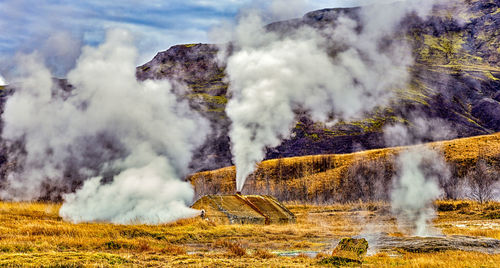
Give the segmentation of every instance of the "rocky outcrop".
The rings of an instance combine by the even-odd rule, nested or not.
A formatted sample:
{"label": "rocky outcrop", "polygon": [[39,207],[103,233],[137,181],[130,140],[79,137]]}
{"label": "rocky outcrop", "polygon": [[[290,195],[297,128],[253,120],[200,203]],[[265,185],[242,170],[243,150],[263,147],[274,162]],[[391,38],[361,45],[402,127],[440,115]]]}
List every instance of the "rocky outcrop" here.
{"label": "rocky outcrop", "polygon": [[180,80],[196,88],[197,82],[203,85],[207,82],[221,81],[223,74],[223,69],[219,68],[216,60],[218,49],[216,45],[198,44],[190,44],[188,45],[177,45],[172,47],[166,51],[160,52],[149,62],[143,65],[138,67],[136,72],[138,79],[142,80],[151,79],[162,79],[166,78]]}

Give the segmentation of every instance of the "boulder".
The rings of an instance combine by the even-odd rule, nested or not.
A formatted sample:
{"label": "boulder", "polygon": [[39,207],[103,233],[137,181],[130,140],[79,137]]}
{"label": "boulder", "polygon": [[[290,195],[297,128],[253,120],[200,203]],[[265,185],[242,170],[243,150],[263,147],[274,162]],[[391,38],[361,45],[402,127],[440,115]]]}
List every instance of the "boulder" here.
{"label": "boulder", "polygon": [[363,238],[358,239],[354,238],[343,238],[338,244],[336,248],[333,251],[332,255],[345,257],[361,261],[367,253],[368,247],[369,246],[367,240]]}

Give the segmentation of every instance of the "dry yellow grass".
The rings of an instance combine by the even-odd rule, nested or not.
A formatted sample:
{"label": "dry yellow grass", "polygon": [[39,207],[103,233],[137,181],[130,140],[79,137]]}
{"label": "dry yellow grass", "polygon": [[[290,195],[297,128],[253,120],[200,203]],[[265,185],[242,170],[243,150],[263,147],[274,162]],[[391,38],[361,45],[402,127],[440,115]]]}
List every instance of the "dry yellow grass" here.
{"label": "dry yellow grass", "polygon": [[500,255],[491,255],[472,252],[454,251],[447,251],[445,252],[441,252],[430,254],[409,253],[405,253],[402,257],[394,258],[389,257],[385,254],[381,254],[369,257],[364,261],[371,267],[392,267],[396,266],[409,267],[444,267],[448,268],[457,267],[498,267],[498,263],[500,262]]}
{"label": "dry yellow grass", "polygon": [[[399,147],[371,150],[348,154],[321,155],[287,158],[264,161],[258,164],[254,173],[250,176],[244,189],[251,193],[268,194],[278,195],[284,191],[291,193],[310,201],[319,193],[329,192],[333,194],[341,190],[340,181],[346,174],[349,167],[356,163],[370,161],[391,167],[395,158],[401,151],[424,146],[442,152],[447,162],[457,167],[457,176],[464,176],[475,164],[479,156],[486,158],[494,158],[500,156],[500,133],[495,134],[443,141],[407,147]],[[214,188],[219,193],[235,193],[235,167],[227,167],[218,170],[196,173],[189,177],[198,194],[212,193]],[[278,197],[289,201],[295,198]]]}
{"label": "dry yellow grass", "polygon": [[451,204],[455,205],[455,209],[452,211],[445,211],[438,212],[439,216],[435,221],[435,225],[441,229],[444,234],[478,236],[489,237],[497,239],[500,239],[500,204],[497,202],[489,202],[484,204],[480,204],[476,202],[468,201],[441,201],[440,204]]}
{"label": "dry yellow grass", "polygon": [[[202,266],[213,267],[228,266],[251,267],[298,267],[318,265],[318,259],[310,258],[303,254],[297,257],[277,257],[276,252],[295,250],[320,252],[325,256],[331,252],[339,238],[366,233],[368,224],[379,231],[396,232],[395,220],[387,213],[389,205],[382,203],[362,203],[342,204],[326,206],[291,203],[286,204],[297,215],[297,223],[288,225],[218,225],[198,218],[182,220],[173,223],[155,226],[143,225],[126,226],[100,223],[73,224],[63,221],[58,215],[59,204],[0,202],[0,266],[30,265],[35,266],[183,266]],[[474,202],[464,202],[470,204],[454,210],[440,212],[434,223],[445,233],[450,234],[483,235],[498,238],[500,234],[500,220],[486,218],[487,214],[500,208],[500,203],[479,204]],[[395,258],[382,254],[369,257],[365,260],[365,265],[374,267],[400,265],[409,267],[422,266],[461,267],[465,265],[471,267],[492,267],[500,261],[500,256],[484,254],[453,251],[453,252],[427,254],[403,253]],[[496,227],[487,232],[476,231],[487,225]],[[478,228],[460,228],[464,225]]]}

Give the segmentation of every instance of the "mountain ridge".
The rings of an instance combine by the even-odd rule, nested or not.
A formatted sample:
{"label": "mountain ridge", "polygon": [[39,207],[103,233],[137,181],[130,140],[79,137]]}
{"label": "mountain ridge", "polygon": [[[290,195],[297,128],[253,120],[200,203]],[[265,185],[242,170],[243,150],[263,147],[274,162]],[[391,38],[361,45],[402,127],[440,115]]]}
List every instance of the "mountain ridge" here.
{"label": "mountain ridge", "polygon": [[[412,120],[418,116],[439,120],[455,131],[454,136],[459,138],[493,133],[500,130],[500,1],[482,0],[465,0],[449,6],[439,6],[434,9],[433,15],[424,20],[410,14],[403,22],[399,32],[412,46],[415,63],[410,69],[411,79],[408,87],[396,92],[396,98],[388,105],[377,109],[358,120],[348,122],[340,121],[332,126],[312,121],[305,110],[296,113],[297,123],[290,138],[285,139],[280,146],[267,149],[266,159],[309,155],[346,153],[386,147],[383,132],[384,127],[397,123],[405,124],[411,131],[418,127]],[[231,123],[224,110],[229,97],[224,64],[218,60],[219,46],[212,44],[186,44],[174,46],[159,53],[149,62],[137,67],[136,75],[139,80],[154,79],[168,79],[174,82],[175,91],[180,99],[187,100],[191,106],[210,121],[212,132],[203,146],[195,152],[191,168],[193,172],[215,169],[233,165],[228,134]],[[359,8],[343,8],[312,11],[297,19],[272,23],[266,26],[267,31],[277,31],[285,34],[289,30],[304,24],[315,28],[328,27],[342,14],[359,20]],[[12,89],[8,87],[0,91],[0,113],[4,103]],[[431,136],[418,137],[420,141],[427,142],[447,139],[451,136]],[[71,87],[62,79],[58,85],[65,90]],[[6,150],[2,150],[0,165],[6,162]],[[231,54],[231,46],[227,52]]]}
{"label": "mountain ridge", "polygon": [[[417,114],[426,118],[442,120],[456,131],[456,137],[466,137],[492,133],[500,130],[500,116],[496,111],[500,108],[498,88],[500,90],[500,44],[499,40],[500,28],[500,7],[498,1],[458,1],[455,5],[434,7],[433,15],[424,20],[411,15],[406,18],[400,27],[400,34],[405,36],[412,46],[415,63],[410,69],[411,77],[410,86],[396,93],[397,97],[388,107],[381,107],[361,120],[350,122],[341,121],[332,127],[311,120],[307,113],[297,113],[297,126],[293,130],[291,138],[284,140],[280,146],[267,149],[266,159],[306,155],[353,152],[364,149],[386,148],[382,131],[384,127],[396,123],[404,123],[411,129],[413,124],[412,119]],[[137,68],[138,79],[161,79],[165,78],[179,80],[187,85],[189,89],[179,94],[212,122],[215,135],[211,136],[195,158],[208,160],[202,166],[194,159],[198,166],[195,170],[207,170],[231,165],[230,141],[227,135],[230,123],[224,111],[229,96],[227,92],[228,84],[225,80],[225,66],[217,61],[217,46],[208,44],[192,44],[188,45],[178,45],[156,55],[153,60]],[[318,28],[331,26],[341,14],[359,20],[359,8],[342,8],[340,9],[323,9],[307,13],[302,18],[271,23],[265,27],[269,31],[276,31],[284,34],[291,29],[304,25]],[[420,137],[424,141],[433,141],[451,137]]]}

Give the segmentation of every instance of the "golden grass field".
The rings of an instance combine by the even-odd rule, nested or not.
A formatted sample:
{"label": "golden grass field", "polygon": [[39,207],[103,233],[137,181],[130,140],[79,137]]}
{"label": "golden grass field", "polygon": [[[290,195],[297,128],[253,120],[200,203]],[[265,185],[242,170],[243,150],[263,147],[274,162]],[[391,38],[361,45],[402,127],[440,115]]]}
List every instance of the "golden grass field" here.
{"label": "golden grass field", "polygon": [[[286,225],[220,225],[198,218],[182,220],[173,223],[155,226],[141,225],[117,225],[102,223],[73,224],[62,220],[58,215],[59,204],[41,203],[17,203],[1,202],[0,207],[0,266],[35,266],[68,267],[91,266],[161,266],[212,267],[228,266],[237,267],[298,267],[317,266],[320,259],[330,254],[336,243],[340,238],[364,233],[368,225],[393,235],[400,235],[393,218],[387,212],[390,206],[380,203],[358,203],[323,206],[288,203],[287,207],[297,215],[297,223]],[[435,206],[446,204],[468,204],[456,210],[439,212],[433,224],[443,233],[490,237],[500,239],[500,203],[491,202],[484,204],[467,201],[438,201]],[[393,257],[385,252],[366,257],[363,266],[372,267],[394,266],[413,267],[498,267],[500,256],[473,252],[450,251],[433,253],[410,253],[401,251]],[[314,258],[303,254],[293,257],[281,257],[275,253],[294,250],[321,252]]]}
{"label": "golden grass field", "polygon": [[[173,223],[153,226],[143,225],[116,225],[105,223],[73,224],[62,220],[58,213],[61,204],[45,203],[20,203],[0,202],[0,266],[36,266],[59,267],[102,266],[121,266],[250,267],[291,267],[318,266],[321,258],[328,256],[341,238],[376,231],[395,236],[404,235],[404,230],[399,230],[387,204],[358,202],[345,204],[315,205],[305,202],[290,201],[284,204],[297,216],[297,223],[286,225],[221,225],[198,218],[181,220]],[[294,168],[300,163],[300,176],[287,182],[292,192],[295,182],[306,182],[314,189],[338,180],[352,164],[358,161],[378,159],[384,162],[408,147],[397,147],[342,155],[314,156],[265,161],[259,165],[256,173],[250,180],[258,180],[257,186],[266,178],[274,176],[277,182],[286,166]],[[454,209],[439,209],[433,226],[444,235],[467,235],[500,239],[500,202],[490,202],[482,204],[470,201],[438,201],[434,206]],[[366,257],[362,266],[373,267],[395,266],[410,267],[497,267],[500,262],[500,254],[493,255],[475,252],[451,251],[428,253],[412,253],[399,250],[395,254],[379,253]],[[500,134],[489,135],[421,145],[441,150],[448,162],[458,164],[465,170],[474,164],[480,154],[484,157],[497,157],[500,153]],[[222,190],[232,193],[234,185],[234,167],[196,174],[190,178],[197,189],[196,180],[215,180],[222,185]],[[280,252],[297,251],[294,257],[277,256]],[[318,256],[312,257],[302,252],[318,252]],[[318,164],[324,168],[326,162],[328,169],[322,170],[314,167]]]}
{"label": "golden grass field", "polygon": [[[279,195],[284,192],[293,193],[307,201],[313,201],[317,194],[327,192],[326,196],[338,194],[345,190],[340,184],[342,178],[346,178],[349,167],[360,162],[372,162],[392,169],[397,155],[405,150],[426,147],[442,153],[448,165],[456,167],[455,176],[464,177],[470,169],[474,167],[479,156],[494,162],[493,165],[497,165],[500,158],[500,133],[464,138],[405,147],[398,147],[370,150],[347,154],[319,155],[267,160],[258,164],[255,171],[247,180],[244,189],[250,189],[251,194],[266,194]],[[235,180],[236,173],[235,166],[215,170],[197,173],[192,175],[188,178],[192,183],[199,195],[214,193],[212,189],[217,189],[216,193],[224,193],[231,194],[235,192]],[[295,196],[290,198],[278,196],[281,200],[294,200]]]}

